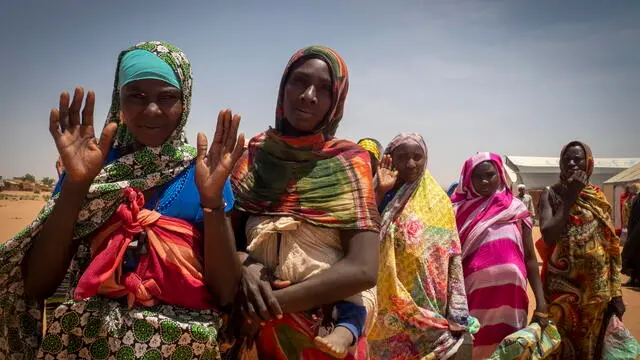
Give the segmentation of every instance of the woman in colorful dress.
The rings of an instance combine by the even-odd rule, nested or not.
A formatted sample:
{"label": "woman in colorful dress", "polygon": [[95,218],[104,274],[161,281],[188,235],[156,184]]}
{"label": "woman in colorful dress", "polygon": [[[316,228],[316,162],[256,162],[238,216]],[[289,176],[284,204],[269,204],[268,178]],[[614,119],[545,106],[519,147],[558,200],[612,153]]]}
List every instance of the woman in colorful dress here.
{"label": "woman in colorful dress", "polygon": [[467,298],[470,312],[481,324],[480,331],[474,336],[473,359],[488,359],[499,343],[507,336],[527,326],[528,316],[528,308],[527,279],[531,285],[535,296],[536,304],[533,321],[546,324],[548,315],[538,268],[538,263],[532,238],[532,222],[526,207],[521,201],[514,197],[507,182],[503,162],[499,155],[483,152],[475,155],[467,160],[462,169],[459,183],[452,197],[462,249],[462,260]]}
{"label": "woman in colorful dress", "polygon": [[575,141],[563,147],[560,156],[560,181],[546,189],[541,198],[540,225],[543,238],[536,243],[543,262],[542,278],[551,320],[556,323],[562,339],[561,351],[556,358],[565,360],[576,359],[585,360],[600,359],[601,333],[607,325],[607,308],[621,319],[625,311],[620,284],[620,270],[621,262],[619,241],[611,217],[611,207],[600,189],[588,182],[594,167],[592,152],[586,144]]}
{"label": "woman in colorful dress", "polygon": [[[226,111],[220,112],[215,137],[208,153],[205,134],[198,134],[197,149],[187,144],[184,129],[189,114],[191,95],[191,67],[184,54],[171,44],[147,41],[122,52],[118,58],[111,108],[100,139],[94,137],[93,118],[95,95],[77,87],[71,101],[68,93],[61,93],[59,108],[51,111],[49,128],[66,169],[55,193],[33,223],[0,248],[1,271],[0,357],[59,359],[155,358],[210,359],[218,358],[217,332],[222,320],[216,308],[230,303],[235,295],[241,274],[229,221],[224,213],[234,204],[227,177],[242,152],[243,140],[236,141],[239,118]],[[69,300],[52,309],[42,338],[43,301],[54,293],[64,278],[66,284],[57,291]]]}
{"label": "woman in colorful dress", "polygon": [[[342,116],[348,85],[348,75],[345,63],[335,51],[325,47],[313,46],[296,51],[286,67],[281,81],[276,111],[276,126],[250,140],[248,154],[240,160],[232,177],[238,215],[236,234],[240,241],[238,248],[246,251],[242,284],[243,310],[251,324],[264,323],[257,335],[257,357],[268,359],[298,359],[302,353],[304,359],[366,358],[366,342],[363,332],[367,315],[361,293],[375,285],[377,275],[379,214],[376,208],[369,154],[363,148],[352,142],[335,138],[335,134]],[[335,304],[337,315],[334,328],[329,335],[318,333],[323,317],[317,316],[317,309],[326,304]],[[265,273],[277,277],[280,284],[274,291]]]}
{"label": "woman in colorful dress", "polygon": [[378,172],[378,187],[376,191],[382,213],[380,262],[377,288],[378,302],[378,318],[369,337],[372,359],[469,359],[471,355],[470,326],[475,324],[468,311],[460,255],[460,247],[452,205],[446,194],[427,170],[427,148],[422,136],[412,133],[404,133],[395,137],[387,147]]}

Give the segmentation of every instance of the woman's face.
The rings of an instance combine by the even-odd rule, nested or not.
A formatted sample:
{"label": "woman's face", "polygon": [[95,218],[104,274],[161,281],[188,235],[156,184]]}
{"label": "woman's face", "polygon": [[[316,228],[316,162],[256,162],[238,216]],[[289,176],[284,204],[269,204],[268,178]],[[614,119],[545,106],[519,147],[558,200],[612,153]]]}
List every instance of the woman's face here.
{"label": "woman's face", "polygon": [[568,148],[560,160],[560,166],[561,174],[563,179],[569,179],[574,172],[578,170],[586,171],[586,154],[582,146],[575,145]]}
{"label": "woman's face", "polygon": [[180,120],[183,109],[181,98],[181,90],[161,80],[149,79],[144,79],[131,82],[123,87],[121,91],[121,108],[128,131],[132,134],[137,142],[146,146],[160,146],[166,141],[176,128]]}
{"label": "woman's face", "polygon": [[425,154],[422,149],[421,146],[413,142],[401,144],[393,151],[392,156],[393,164],[398,173],[398,177],[405,182],[413,182],[419,178],[425,166],[426,158]]}
{"label": "woman's face", "polygon": [[312,132],[316,130],[324,120],[332,105],[332,80],[328,65],[324,61],[312,58],[303,61],[292,69],[287,79],[284,87],[283,106],[284,116],[292,127],[301,132]]}
{"label": "woman's face", "polygon": [[479,164],[473,169],[471,181],[474,189],[480,196],[487,197],[496,193],[501,184],[500,176],[493,162],[489,161],[484,161]]}

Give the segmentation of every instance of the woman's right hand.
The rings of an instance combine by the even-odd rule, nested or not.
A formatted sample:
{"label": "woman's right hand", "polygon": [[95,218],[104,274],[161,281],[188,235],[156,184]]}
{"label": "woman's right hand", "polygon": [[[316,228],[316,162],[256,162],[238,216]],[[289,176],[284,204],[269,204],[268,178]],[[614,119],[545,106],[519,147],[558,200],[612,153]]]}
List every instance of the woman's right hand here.
{"label": "woman's right hand", "polygon": [[107,156],[117,129],[117,124],[111,123],[104,128],[99,141],[96,140],[93,124],[93,119],[95,96],[91,91],[87,94],[84,108],[80,111],[84,97],[84,90],[78,86],[75,91],[71,104],[69,106],[69,93],[63,92],[60,96],[59,109],[51,109],[49,129],[53,137],[62,162],[65,167],[65,173],[68,180],[78,183],[90,183],[98,174],[102,168]]}
{"label": "woman's right hand", "polygon": [[392,160],[391,156],[389,154],[385,154],[379,164],[376,176],[377,176],[378,180],[378,191],[382,193],[386,193],[391,190],[395,186],[397,179],[398,171],[393,169]]}
{"label": "woman's right hand", "polygon": [[585,171],[581,170],[577,170],[572,173],[569,177],[567,181],[567,186],[570,195],[575,195],[575,196],[579,195],[581,191],[585,188],[588,183],[588,177]]}

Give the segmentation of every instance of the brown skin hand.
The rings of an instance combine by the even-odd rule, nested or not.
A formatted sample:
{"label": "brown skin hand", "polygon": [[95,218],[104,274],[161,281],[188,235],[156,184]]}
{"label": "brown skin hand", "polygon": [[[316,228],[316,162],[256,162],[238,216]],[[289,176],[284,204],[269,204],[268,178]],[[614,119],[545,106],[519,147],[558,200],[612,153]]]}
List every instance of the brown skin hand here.
{"label": "brown skin hand", "polygon": [[60,96],[59,109],[51,109],[49,129],[53,137],[62,162],[66,165],[66,176],[58,199],[52,211],[22,262],[22,270],[26,296],[31,299],[42,300],[52,295],[63,279],[80,242],[73,240],[73,229],[83,201],[87,193],[92,180],[100,171],[110,149],[111,143],[117,128],[115,123],[104,128],[99,143],[95,137],[93,123],[93,111],[96,97],[91,91],[87,95],[84,109],[80,111],[84,97],[84,89],[76,88],[71,104],[69,104],[69,93],[63,92]]}
{"label": "brown skin hand", "polygon": [[[220,209],[224,207],[222,192],[226,181],[237,161],[242,156],[244,149],[244,135],[237,136],[241,116],[233,115],[230,109],[219,112],[214,138],[210,148],[207,154],[207,138],[203,133],[199,133],[197,140],[198,157],[196,162],[195,177],[196,185],[199,191],[201,203],[204,207],[211,209]],[[235,239],[230,220],[221,210],[212,213],[204,212],[204,279],[217,306],[226,306],[232,302],[237,292],[242,271],[240,262],[236,254]]]}
{"label": "brown skin hand", "polygon": [[[272,290],[270,277],[264,275],[264,267],[254,261],[245,253],[239,253],[240,260],[245,264],[241,284],[241,294],[244,300],[241,306],[246,318],[255,323],[272,319],[284,313],[293,313],[332,303],[375,286],[377,280],[378,260],[378,233],[369,231],[341,231],[341,240],[345,255],[343,259],[326,271],[305,281],[276,290]],[[321,127],[331,108],[332,90],[332,81],[328,65],[319,59],[303,59],[290,73],[284,86],[283,111],[288,124],[284,130],[286,136],[298,136],[314,132]],[[236,233],[244,233],[247,221],[237,221]],[[243,217],[236,213],[235,218]]]}
{"label": "brown skin hand", "polygon": [[566,224],[569,219],[569,212],[582,190],[588,182],[588,178],[586,172],[586,155],[582,146],[573,146],[568,149],[560,160],[561,183],[553,185],[554,191],[560,194],[560,204],[558,204],[558,208],[554,214],[551,204],[550,195],[546,189],[541,197],[540,208],[540,227],[545,243],[550,246],[554,245],[559,239]]}
{"label": "brown skin hand", "polygon": [[390,154],[384,154],[382,160],[378,166],[377,173],[378,186],[375,190],[376,199],[376,203],[380,205],[386,194],[396,186],[396,184],[400,182],[398,178],[398,171],[393,168],[393,161]]}

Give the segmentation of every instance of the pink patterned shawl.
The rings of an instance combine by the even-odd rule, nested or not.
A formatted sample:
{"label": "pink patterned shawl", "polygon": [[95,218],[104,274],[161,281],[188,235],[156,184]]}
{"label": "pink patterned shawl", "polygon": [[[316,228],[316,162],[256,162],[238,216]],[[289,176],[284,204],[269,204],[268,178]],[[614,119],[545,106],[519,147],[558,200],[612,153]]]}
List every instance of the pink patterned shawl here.
{"label": "pink patterned shawl", "polygon": [[[493,225],[499,223],[511,223],[523,220],[527,226],[532,227],[531,221],[527,208],[521,201],[514,197],[511,190],[507,184],[506,175],[502,158],[496,154],[484,152],[475,155],[467,160],[463,167],[458,185],[451,199],[456,213],[456,220],[462,247],[462,256],[463,260],[477,249],[482,243],[484,231]],[[472,184],[472,174],[475,167],[485,161],[492,161],[500,176],[501,187],[495,194],[489,197],[483,197],[477,193]]]}

